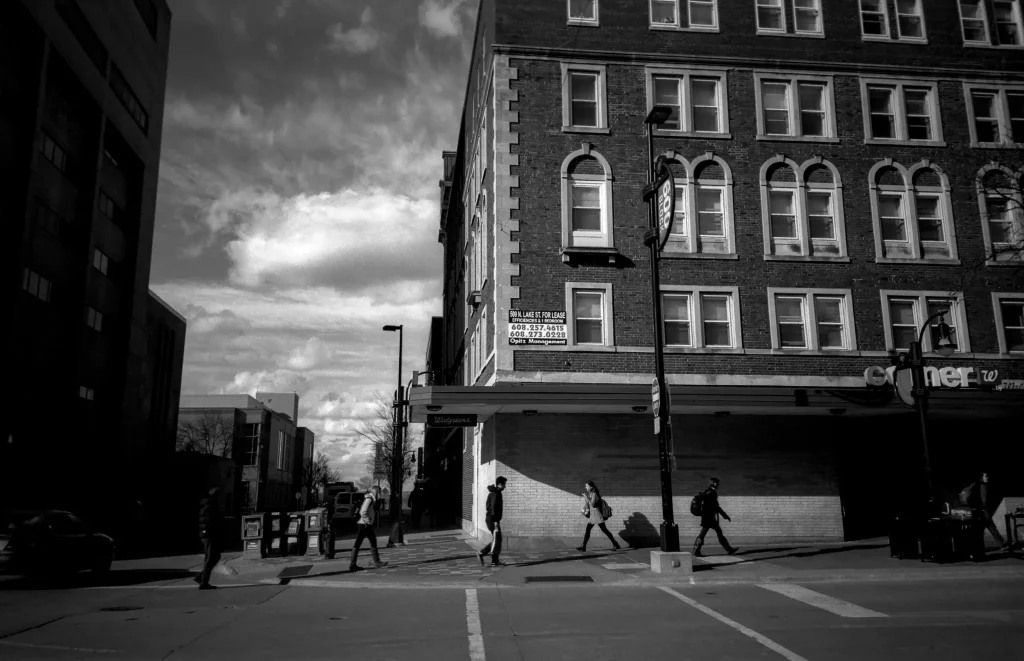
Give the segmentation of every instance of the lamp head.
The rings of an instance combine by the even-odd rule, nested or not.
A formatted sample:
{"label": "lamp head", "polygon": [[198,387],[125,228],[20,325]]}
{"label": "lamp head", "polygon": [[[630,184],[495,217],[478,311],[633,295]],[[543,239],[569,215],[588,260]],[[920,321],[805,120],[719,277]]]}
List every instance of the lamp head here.
{"label": "lamp head", "polygon": [[935,349],[936,353],[944,357],[950,356],[957,350],[957,346],[952,340],[952,335],[950,327],[944,321],[940,316],[938,326],[938,338]]}
{"label": "lamp head", "polygon": [[402,325],[386,325],[382,327],[384,331],[398,331],[402,329]]}
{"label": "lamp head", "polygon": [[650,111],[644,121],[645,124],[650,125],[660,125],[666,122],[672,114],[672,108],[668,106],[655,105]]}

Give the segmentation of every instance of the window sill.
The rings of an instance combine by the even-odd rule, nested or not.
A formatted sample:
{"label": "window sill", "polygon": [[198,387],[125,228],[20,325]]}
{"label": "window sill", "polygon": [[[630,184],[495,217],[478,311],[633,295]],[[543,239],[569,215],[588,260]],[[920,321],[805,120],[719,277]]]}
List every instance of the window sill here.
{"label": "window sill", "polygon": [[699,259],[738,260],[738,254],[734,253],[694,253],[678,251],[665,251],[659,254],[659,259],[663,260],[668,259],[672,260]]}
{"label": "window sill", "polygon": [[971,147],[975,148],[990,149],[1021,149],[1024,145],[1020,145],[1015,143],[1004,143],[978,142],[971,140]]}
{"label": "window sill", "polygon": [[662,31],[693,32],[720,33],[720,27],[692,26],[688,27],[668,25],[649,25],[649,30]]}
{"label": "window sill", "polygon": [[854,349],[816,349],[787,349],[779,347],[773,347],[770,351],[770,355],[777,356],[827,357],[833,356],[852,357],[861,357],[864,352]]}
{"label": "window sill", "polygon": [[796,262],[850,263],[851,259],[847,256],[826,256],[804,255],[764,255],[764,261],[771,261]]}
{"label": "window sill", "polygon": [[927,37],[922,38],[910,37],[898,37],[892,40],[896,43],[900,43],[918,45],[928,45],[929,41]]}
{"label": "window sill", "polygon": [[1002,50],[1019,50],[1024,49],[1024,45],[1008,44],[1009,45],[973,42],[966,42],[963,44],[965,48],[976,48]]}
{"label": "window sill", "polygon": [[567,26],[595,27],[600,27],[598,20],[580,19],[568,19],[566,23]]}
{"label": "window sill", "polygon": [[896,140],[881,139],[869,138],[865,138],[864,145],[889,146],[927,147],[934,147],[943,148],[947,146],[945,141],[941,140],[934,141]]}
{"label": "window sill", "polygon": [[561,249],[562,263],[570,263],[574,258],[587,257],[597,257],[606,256],[609,264],[615,264],[620,253],[615,247],[583,246],[563,246]]}
{"label": "window sill", "polygon": [[880,264],[896,264],[919,265],[940,265],[959,266],[962,262],[958,259],[948,259],[926,258],[915,259],[911,258],[890,258],[876,257],[875,263]]}
{"label": "window sill", "polygon": [[669,354],[716,354],[739,355],[745,355],[746,351],[742,348],[710,347],[692,348],[688,347],[668,346],[664,346],[664,353]]}
{"label": "window sill", "polygon": [[727,132],[723,133],[712,133],[676,130],[655,129],[654,134],[655,137],[678,137],[698,139],[725,139],[729,140],[733,139],[732,134]]}
{"label": "window sill", "polygon": [[763,135],[760,134],[755,138],[760,141],[794,142],[817,143],[826,143],[837,144],[841,142],[839,138],[825,137],[799,136]]}
{"label": "window sill", "polygon": [[787,36],[788,34],[785,29],[774,30],[757,28],[755,32],[756,36]]}
{"label": "window sill", "polygon": [[887,35],[862,35],[862,41],[869,42],[889,42],[896,41]]}
{"label": "window sill", "polygon": [[596,134],[611,134],[610,128],[606,127],[588,127],[562,126],[562,133],[573,133]]}
{"label": "window sill", "polygon": [[986,266],[1020,268],[1024,267],[1024,256],[1012,259],[1000,260],[991,260],[993,259],[986,260]]}

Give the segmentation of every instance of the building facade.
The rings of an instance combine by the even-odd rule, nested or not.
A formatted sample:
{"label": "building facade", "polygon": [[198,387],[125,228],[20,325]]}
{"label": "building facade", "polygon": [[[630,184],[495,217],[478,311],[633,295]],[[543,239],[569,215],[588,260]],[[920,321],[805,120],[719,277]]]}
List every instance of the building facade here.
{"label": "building facade", "polygon": [[[257,393],[257,398],[247,395],[187,395],[180,397],[179,430],[190,426],[217,430],[204,434],[200,429],[200,436],[216,439],[211,446],[200,450],[232,459],[237,467],[236,502],[236,514],[258,511],[291,511],[305,507],[303,471],[313,452],[313,434],[308,429],[298,427],[292,415],[297,415],[298,398],[295,394]],[[272,400],[281,406],[273,409],[267,402]]]}
{"label": "building facade", "polygon": [[[482,1],[453,166],[447,153],[439,240],[444,244],[445,385],[417,389],[411,394],[412,422],[424,422],[429,411],[477,414],[477,426],[456,431],[463,450],[462,519],[467,530],[482,530],[485,487],[499,474],[509,478],[503,527],[512,544],[579,535],[582,483],[594,479],[615,508],[611,529],[626,541],[655,539],[662,519],[657,442],[653,434],[650,386],[655,370],[647,205],[641,198],[652,159],[661,156],[675,176],[674,227],[659,261],[666,372],[672,406],[674,512],[685,548],[698,530],[686,504],[713,474],[722,480],[722,505],[734,518],[727,531],[738,540],[848,539],[884,534],[892,508],[921,494],[924,488],[924,447],[918,414],[899,400],[884,374],[933,314],[944,308],[957,350],[950,358],[937,355],[937,321],[922,334],[931,396],[929,452],[933,481],[948,500],[985,468],[1000,485],[1004,508],[1024,497],[1024,483],[1011,465],[1021,460],[1024,404],[1024,217],[1021,210],[1024,132],[1024,31],[1020,1],[658,0]],[[648,154],[644,119],[655,104],[671,108],[669,120],[653,129],[653,154]]]}
{"label": "building facade", "polygon": [[[148,291],[171,16],[165,0],[113,0],[109,2],[78,2],[74,0],[16,0],[0,8],[0,48],[8,64],[0,75],[0,180],[3,215],[8,220],[0,292],[5,313],[3,352],[14,387],[0,432],[14,449],[6,464],[18,467],[7,485],[22,504],[42,505],[33,494],[48,493],[60,504],[87,515],[93,504],[108,511],[124,489],[124,476],[136,469],[127,458],[149,442],[139,437],[147,417],[144,404],[147,365],[151,362]],[[44,482],[57,488],[37,489]]]}

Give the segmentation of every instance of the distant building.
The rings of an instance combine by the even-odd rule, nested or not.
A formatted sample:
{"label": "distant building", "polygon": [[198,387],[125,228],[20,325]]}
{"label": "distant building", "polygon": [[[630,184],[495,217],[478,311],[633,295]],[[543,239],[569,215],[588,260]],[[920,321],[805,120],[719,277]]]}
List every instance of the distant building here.
{"label": "distant building", "polygon": [[294,408],[289,408],[288,414],[273,409],[249,395],[185,395],[180,398],[179,431],[210,420],[220,421],[225,437],[213,450],[233,460],[238,469],[237,499],[233,505],[237,512],[280,510],[294,510],[297,506],[296,493],[302,494],[302,469],[312,451],[312,433],[296,425],[291,415],[297,415],[297,394]]}
{"label": "distant building", "polygon": [[[0,55],[5,62],[0,79],[0,209],[6,228],[0,247],[0,305],[4,318],[0,357],[10,389],[4,402],[10,412],[1,416],[0,497],[6,504],[65,506],[85,515],[112,516],[123,501],[145,500],[142,493],[129,493],[131,478],[145,479],[145,461],[151,448],[166,447],[167,409],[161,402],[171,400],[181,371],[173,365],[175,348],[183,341],[184,327],[173,321],[174,338],[150,327],[149,279],[165,94],[171,14],[165,0],[16,0],[0,3]],[[150,410],[152,396],[160,398],[160,410]]]}

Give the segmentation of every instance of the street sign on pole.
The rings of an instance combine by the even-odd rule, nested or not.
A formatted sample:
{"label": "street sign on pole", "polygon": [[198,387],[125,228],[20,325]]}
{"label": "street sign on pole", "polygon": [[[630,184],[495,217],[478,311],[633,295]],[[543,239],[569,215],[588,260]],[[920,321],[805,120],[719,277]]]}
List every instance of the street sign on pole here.
{"label": "street sign on pole", "polygon": [[660,388],[659,381],[656,377],[652,382],[652,410],[654,418],[654,433],[655,435],[659,434],[661,430],[660,411]]}
{"label": "street sign on pole", "polygon": [[658,251],[663,250],[671,233],[674,216],[675,194],[674,177],[666,164],[661,163],[656,184],[657,193],[656,199],[657,222],[659,233]]}

